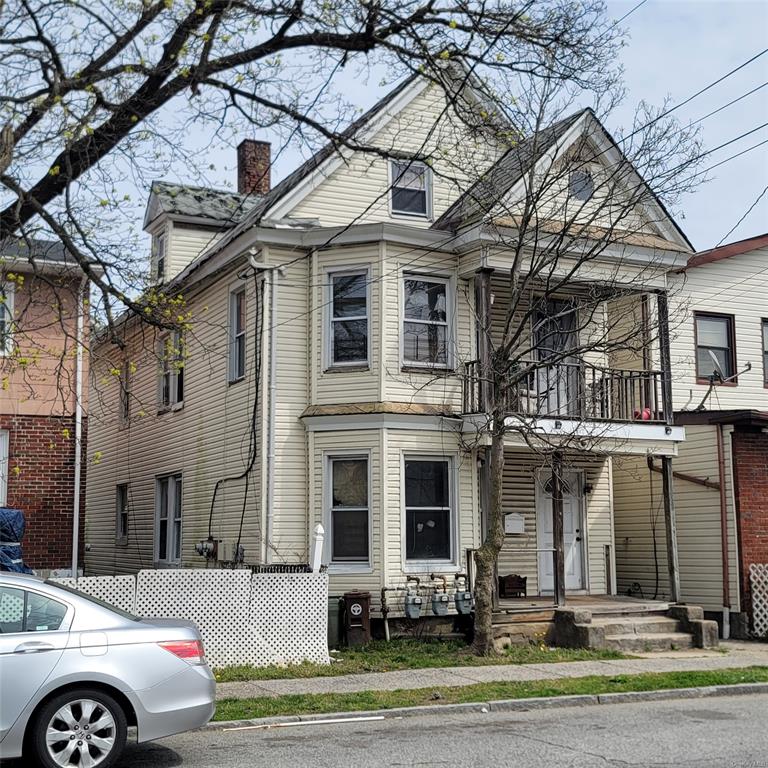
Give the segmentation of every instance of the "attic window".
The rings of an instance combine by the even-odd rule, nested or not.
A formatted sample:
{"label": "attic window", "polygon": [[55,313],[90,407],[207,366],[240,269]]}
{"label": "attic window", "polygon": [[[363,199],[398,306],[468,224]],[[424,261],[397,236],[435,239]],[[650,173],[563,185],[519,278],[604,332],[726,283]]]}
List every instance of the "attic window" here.
{"label": "attic window", "polygon": [[155,270],[155,276],[158,282],[162,282],[165,277],[165,256],[166,246],[164,233],[161,233],[154,236],[153,241],[154,260]]}
{"label": "attic window", "polygon": [[590,200],[594,193],[594,182],[593,177],[590,171],[583,169],[578,169],[571,171],[569,178],[569,194],[573,199],[581,201],[586,201]]}
{"label": "attic window", "polygon": [[431,194],[431,176],[428,166],[423,162],[404,160],[391,160],[391,207],[392,213],[420,216],[428,216]]}

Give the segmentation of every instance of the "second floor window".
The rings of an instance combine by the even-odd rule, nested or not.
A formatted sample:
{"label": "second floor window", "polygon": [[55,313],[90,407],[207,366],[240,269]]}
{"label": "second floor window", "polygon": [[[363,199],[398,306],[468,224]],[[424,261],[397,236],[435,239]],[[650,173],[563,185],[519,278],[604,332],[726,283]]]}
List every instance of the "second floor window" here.
{"label": "second floor window", "polygon": [[177,331],[162,338],[160,345],[161,365],[159,395],[161,409],[166,409],[183,404],[184,396],[184,383],[185,365],[183,344],[184,340],[182,334]]}
{"label": "second floor window", "polygon": [[331,366],[364,365],[368,363],[368,275],[366,271],[354,272],[332,273],[330,277],[331,294],[330,331],[330,358],[329,362]]}
{"label": "second floor window", "polygon": [[116,544],[124,545],[128,543],[128,517],[129,513],[128,488],[128,484],[120,484],[116,486]]}
{"label": "second floor window", "polygon": [[229,381],[233,382],[242,379],[245,375],[246,335],[246,303],[245,288],[230,293],[230,339],[229,362]]}
{"label": "second floor window", "polygon": [[404,278],[403,357],[403,364],[433,367],[448,367],[449,362],[448,346],[449,342],[448,309],[450,284],[448,279],[411,275]]}
{"label": "second floor window", "polygon": [[431,174],[427,165],[423,162],[391,160],[391,207],[392,213],[426,217],[429,216],[431,201]]}
{"label": "second floor window", "polygon": [[129,362],[125,361],[122,366],[120,376],[120,421],[127,422],[130,418],[131,394],[131,367]]}
{"label": "second floor window", "polygon": [[155,543],[156,561],[161,564],[179,564],[181,560],[182,510],[182,474],[158,478],[156,489],[156,512]]}
{"label": "second floor window", "polygon": [[696,347],[696,369],[697,379],[708,380],[713,376],[717,379],[727,379],[734,376],[736,371],[734,323],[733,316],[729,315],[694,313]]}
{"label": "second floor window", "polygon": [[763,363],[764,383],[768,388],[768,319],[762,319],[762,332],[763,354]]}
{"label": "second floor window", "polygon": [[0,356],[8,355],[12,353],[13,349],[13,303],[14,297],[13,286],[0,284]]}

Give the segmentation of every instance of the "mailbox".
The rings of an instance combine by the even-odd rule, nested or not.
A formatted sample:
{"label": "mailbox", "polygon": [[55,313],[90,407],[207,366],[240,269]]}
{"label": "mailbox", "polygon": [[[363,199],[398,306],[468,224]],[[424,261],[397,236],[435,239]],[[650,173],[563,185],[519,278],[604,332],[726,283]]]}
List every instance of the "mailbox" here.
{"label": "mailbox", "polygon": [[343,594],[345,613],[344,624],[347,646],[362,645],[371,642],[370,611],[370,592],[354,591]]}
{"label": "mailbox", "polygon": [[420,618],[423,600],[422,597],[417,594],[409,593],[405,597],[405,616],[409,619],[416,619]]}
{"label": "mailbox", "polygon": [[446,616],[448,612],[449,599],[449,595],[444,592],[441,593],[435,592],[432,597],[432,610],[435,616]]}

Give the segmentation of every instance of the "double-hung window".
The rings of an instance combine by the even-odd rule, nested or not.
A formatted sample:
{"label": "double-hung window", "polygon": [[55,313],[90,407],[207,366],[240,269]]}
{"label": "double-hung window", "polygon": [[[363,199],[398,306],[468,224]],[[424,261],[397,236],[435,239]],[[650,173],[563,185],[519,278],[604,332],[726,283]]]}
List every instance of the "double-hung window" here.
{"label": "double-hung window", "polygon": [[404,460],[405,527],[405,561],[429,561],[454,562],[454,541],[455,515],[452,488],[452,463],[449,457],[424,457],[406,456]]}
{"label": "double-hung window", "polygon": [[368,364],[368,347],[369,321],[368,306],[369,284],[367,271],[332,272],[329,277],[331,297],[330,295],[329,363],[330,367],[341,366],[359,366]]}
{"label": "double-hung window", "polygon": [[696,366],[697,378],[701,380],[717,379],[728,379],[734,376],[736,372],[734,321],[733,315],[695,313],[694,317],[696,337]]}
{"label": "double-hung window", "polygon": [[159,394],[160,406],[162,410],[182,406],[184,398],[184,378],[185,368],[184,339],[180,332],[176,331],[161,338],[159,353],[161,357],[161,362]]}
{"label": "double-hung window", "polygon": [[0,282],[0,356],[5,356],[11,354],[13,350],[13,314],[14,292],[13,285],[4,285]]}
{"label": "double-hung window", "polygon": [[450,364],[449,346],[450,340],[449,319],[450,282],[447,278],[405,275],[403,287],[404,298],[403,337],[403,362],[407,365],[448,368]]}
{"label": "double-hung window", "polygon": [[124,545],[128,543],[128,525],[129,505],[128,484],[120,484],[116,486],[116,543],[119,545]]}
{"label": "double-hung window", "polygon": [[404,160],[391,160],[391,209],[393,214],[402,214],[414,216],[429,217],[431,208],[431,173],[429,168],[424,162]]}
{"label": "double-hung window", "polygon": [[182,505],[182,474],[177,474],[158,478],[156,488],[155,556],[157,564],[181,564]]}
{"label": "double-hung window", "polygon": [[153,243],[155,274],[156,282],[163,282],[165,278],[166,246],[166,238],[164,233],[159,233],[153,237]]}
{"label": "double-hung window", "polygon": [[768,319],[764,319],[761,321],[762,335],[763,363],[763,373],[764,385],[768,388]]}
{"label": "double-hung window", "polygon": [[333,456],[328,458],[330,550],[330,563],[341,565],[369,565],[369,548],[370,544],[369,523],[370,513],[368,456]]}
{"label": "double-hung window", "polygon": [[242,379],[245,375],[246,335],[246,297],[244,287],[230,293],[229,310],[230,343],[229,352],[229,381],[234,382]]}
{"label": "double-hung window", "polygon": [[126,424],[130,419],[131,397],[131,365],[129,361],[124,361],[121,370],[119,382],[120,386],[120,394],[119,409],[120,421]]}

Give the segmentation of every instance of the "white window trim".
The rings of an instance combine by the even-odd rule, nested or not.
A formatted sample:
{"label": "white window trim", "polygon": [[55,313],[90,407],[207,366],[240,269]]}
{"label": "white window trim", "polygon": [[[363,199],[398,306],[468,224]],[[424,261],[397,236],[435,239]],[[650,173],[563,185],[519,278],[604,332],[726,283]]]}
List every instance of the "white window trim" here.
{"label": "white window trim", "polygon": [[[115,512],[116,516],[115,523],[115,545],[124,546],[128,544],[129,502],[130,495],[128,483],[118,483],[115,487]],[[125,533],[121,535],[120,526],[120,522],[122,510],[120,504],[120,488],[125,488]]]}
{"label": "white window trim", "polygon": [[387,194],[389,215],[393,218],[416,219],[416,220],[433,221],[433,173],[431,167],[423,161],[415,160],[411,161],[412,166],[419,165],[425,167],[426,201],[426,213],[423,214],[419,213],[400,211],[394,209],[392,204],[393,198],[393,191],[395,178],[392,170],[393,162],[408,162],[407,159],[388,158],[387,163],[388,172],[387,176],[388,180]]}
{"label": "white window trim", "polygon": [[[173,339],[172,344],[175,348],[175,342],[177,338],[180,348],[183,338],[181,332],[175,331],[168,334],[164,334],[160,339],[159,345],[160,367],[158,378],[158,412],[162,413],[175,410],[180,410],[184,405],[184,396],[180,399],[175,399],[178,394],[178,371],[170,367],[174,361],[165,359],[167,339]],[[169,402],[165,403],[163,399],[163,381],[167,372],[169,378]],[[184,361],[185,375],[186,373],[186,360],[182,353],[179,358]],[[186,377],[184,383],[186,389]],[[165,366],[169,366],[168,371]]]}
{"label": "white window trim", "polygon": [[[404,573],[424,573],[437,572],[441,573],[456,572],[460,571],[459,560],[460,556],[459,547],[460,537],[458,468],[459,464],[456,453],[415,455],[412,451],[404,450],[401,454],[400,488],[401,494],[401,557],[402,569]],[[408,459],[423,461],[444,461],[448,463],[449,471],[449,500],[451,519],[451,555],[450,559],[408,560],[406,554],[407,509],[406,504],[405,473],[405,464]]]}
{"label": "white window trim", "polygon": [[7,502],[7,494],[9,471],[9,430],[0,430],[0,506],[6,506]]}
{"label": "white window trim", "polygon": [[[327,564],[328,571],[332,573],[373,573],[373,539],[372,470],[371,449],[346,451],[336,450],[325,452],[323,458],[323,525],[326,532],[324,560]],[[368,561],[350,562],[341,561],[337,562],[332,562],[333,541],[333,530],[331,518],[332,498],[332,475],[331,468],[333,460],[354,460],[363,459],[367,460],[368,478]]]}
{"label": "white window trim", "polygon": [[14,323],[15,286],[11,283],[4,283],[1,287],[6,299],[3,304],[2,311],[7,314],[8,330],[4,344],[0,343],[0,357],[10,356],[13,352]]}
{"label": "white window trim", "polygon": [[[180,479],[182,486],[182,506],[183,504],[184,482],[182,472],[155,476],[155,508],[153,540],[153,558],[156,565],[160,567],[180,567],[183,557],[178,559],[173,558],[161,560],[159,556],[160,489],[161,481],[175,481],[169,482],[168,503],[169,513],[167,519],[168,523],[166,544],[168,554],[172,554],[175,548],[175,540],[173,532],[174,514],[175,509],[176,479]],[[184,520],[182,507],[180,538],[181,539],[179,549],[182,553],[183,541],[183,528]]]}
{"label": "white window trim", "polygon": [[[166,280],[168,261],[168,234],[166,229],[162,228],[151,235],[152,239],[152,267],[154,280],[158,283],[162,283]],[[163,263],[162,275],[159,268],[159,263],[160,243],[162,243]]]}
{"label": "white window trim", "polygon": [[[247,313],[248,307],[246,287],[242,284],[230,288],[228,310],[229,316],[228,323],[229,349],[227,371],[228,383],[235,383],[246,378],[247,370]],[[239,295],[243,295],[244,309],[244,323],[242,331],[238,334],[235,333],[235,326],[237,299]],[[238,375],[236,369],[237,340],[241,335],[245,340],[243,348],[243,375]]]}
{"label": "white window trim", "polygon": [[[369,264],[360,266],[350,266],[326,269],[326,279],[325,298],[324,303],[326,308],[324,325],[323,370],[336,370],[348,368],[370,368],[371,362],[372,331],[371,310],[371,272]],[[334,323],[333,312],[333,278],[338,277],[351,276],[353,275],[364,275],[366,282],[366,312],[367,354],[365,360],[334,362],[333,357],[333,346],[334,342],[333,327]],[[339,318],[339,320],[359,319],[361,318]]]}
{"label": "white window trim", "polygon": [[119,420],[122,425],[126,424],[130,422],[131,412],[131,368],[129,360],[124,360],[121,366],[119,381]]}
{"label": "white window trim", "polygon": [[[456,288],[453,276],[448,276],[411,270],[401,272],[399,288],[400,296],[400,316],[399,320],[400,340],[400,356],[401,368],[422,368],[426,371],[432,370],[451,371],[455,369],[456,361],[454,346],[456,320],[454,306]],[[426,321],[410,320],[405,317],[405,289],[404,284],[407,279],[417,279],[446,284],[446,364],[405,360],[405,334],[404,327],[406,322],[441,325],[443,324],[435,321]]]}

